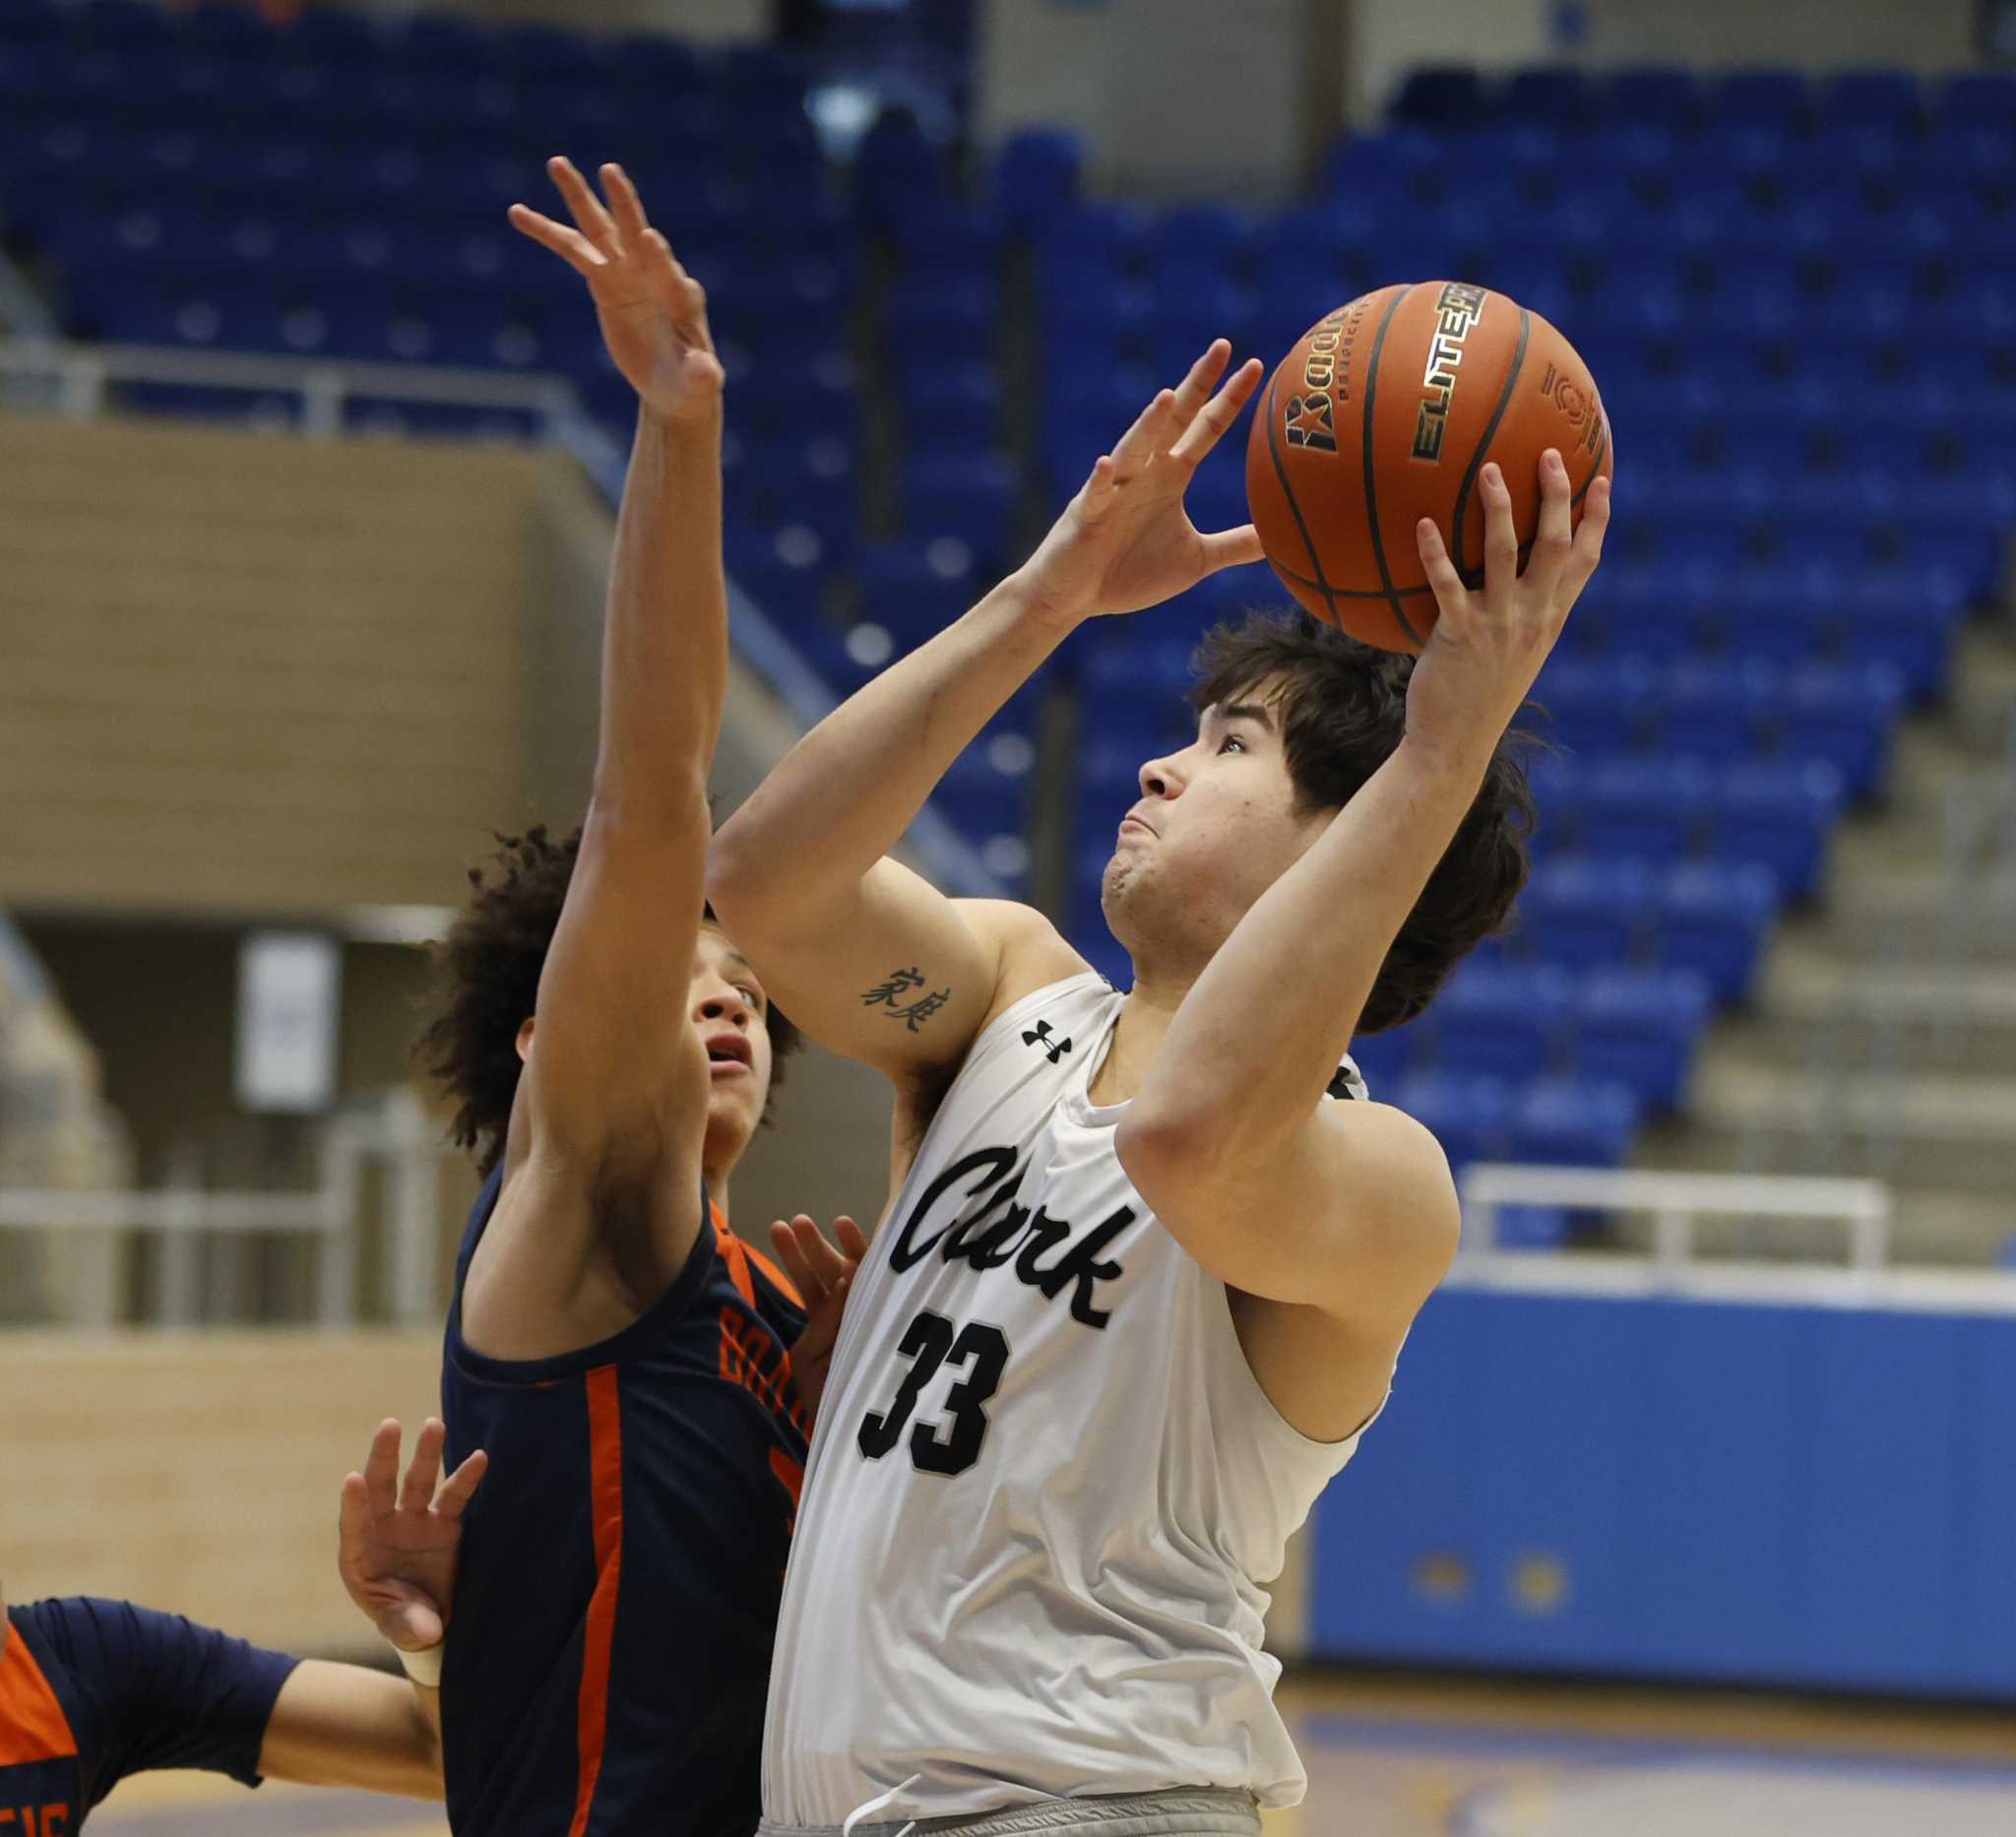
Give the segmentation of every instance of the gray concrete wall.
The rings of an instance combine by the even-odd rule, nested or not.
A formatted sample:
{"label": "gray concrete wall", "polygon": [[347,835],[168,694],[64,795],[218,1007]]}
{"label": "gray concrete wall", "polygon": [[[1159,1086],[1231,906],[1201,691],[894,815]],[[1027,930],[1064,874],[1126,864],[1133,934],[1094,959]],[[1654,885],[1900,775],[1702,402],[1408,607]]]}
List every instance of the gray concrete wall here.
{"label": "gray concrete wall", "polygon": [[983,141],[1029,122],[1074,128],[1087,142],[1091,187],[1142,197],[1219,198],[1261,205],[1282,201],[1298,183],[1308,158],[1337,125],[1339,97],[1335,82],[1344,19],[1340,0],[1244,0],[1236,7],[1204,0],[986,0],[980,20],[977,123]]}

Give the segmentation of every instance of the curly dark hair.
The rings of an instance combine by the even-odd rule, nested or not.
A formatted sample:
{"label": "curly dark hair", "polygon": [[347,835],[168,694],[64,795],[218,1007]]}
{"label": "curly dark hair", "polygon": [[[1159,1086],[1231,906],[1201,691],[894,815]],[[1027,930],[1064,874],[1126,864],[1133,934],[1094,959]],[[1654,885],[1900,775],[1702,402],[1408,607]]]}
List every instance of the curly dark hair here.
{"label": "curly dark hair", "polygon": [[[545,955],[559,920],[584,832],[578,827],[558,841],[538,824],[518,837],[492,832],[499,849],[488,862],[469,869],[472,898],[434,954],[443,987],[436,1011],[414,1045],[415,1060],[459,1105],[450,1129],[452,1141],[475,1154],[479,1172],[487,1176],[500,1157],[522,1068],[515,1042],[525,1020],[533,1015]],[[775,1091],[785,1080],[785,1060],[804,1044],[798,1028],[768,1002],[764,1018],[773,1052],[771,1093],[762,1121],[774,1122]],[[719,924],[710,906],[704,921]]]}
{"label": "curly dark hair", "polygon": [[[1296,813],[1343,807],[1394,751],[1405,731],[1406,694],[1415,659],[1373,649],[1304,614],[1253,611],[1240,626],[1217,625],[1203,638],[1194,657],[1190,704],[1199,713],[1267,687],[1280,714],[1287,765],[1296,792]],[[1499,742],[1476,799],[1390,949],[1363,1009],[1357,1032],[1373,1034],[1412,1019],[1424,1009],[1456,963],[1483,938],[1501,930],[1530,870],[1528,844],[1536,813],[1521,756],[1532,744],[1531,737],[1514,731]]]}

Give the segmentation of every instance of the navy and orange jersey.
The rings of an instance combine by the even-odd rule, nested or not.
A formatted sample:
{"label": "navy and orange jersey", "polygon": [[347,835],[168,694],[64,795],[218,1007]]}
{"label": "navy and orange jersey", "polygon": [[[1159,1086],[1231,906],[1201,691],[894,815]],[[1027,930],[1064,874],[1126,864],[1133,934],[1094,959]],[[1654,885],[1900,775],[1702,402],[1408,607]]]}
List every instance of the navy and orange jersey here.
{"label": "navy and orange jersey", "polygon": [[296,1660],[184,1619],[115,1600],[69,1598],[8,1607],[0,1664],[0,1837],[70,1837],[119,1779],[155,1768],[197,1768],[222,1772],[250,1787],[259,1785],[258,1761],[272,1708]]}
{"label": "navy and orange jersey", "polygon": [[491,1463],[468,1509],[442,1680],[445,1783],[450,1822],[460,1837],[611,1837],[648,1830],[658,1837],[744,1837],[758,1822],[760,1737],[772,1644],[810,1425],[791,1381],[788,1349],[805,1320],[788,1278],[729,1233],[713,1206],[685,1264],[656,1303],[618,1335],[569,1355],[531,1361],[492,1360],[470,1349],[460,1332],[463,1283],[499,1189],[494,1172],[473,1208],[461,1250],[445,1344],[442,1396],[451,1462],[481,1446]]}

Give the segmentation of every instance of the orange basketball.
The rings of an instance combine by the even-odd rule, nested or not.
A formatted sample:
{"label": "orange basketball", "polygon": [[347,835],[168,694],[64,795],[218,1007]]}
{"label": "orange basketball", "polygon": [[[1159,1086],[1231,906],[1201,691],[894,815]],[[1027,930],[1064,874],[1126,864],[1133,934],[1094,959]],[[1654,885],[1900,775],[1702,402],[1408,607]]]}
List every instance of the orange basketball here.
{"label": "orange basketball", "polygon": [[1269,561],[1287,588],[1314,614],[1382,649],[1418,653],[1434,625],[1438,609],[1419,561],[1416,528],[1422,516],[1436,520],[1457,568],[1472,587],[1482,582],[1483,516],[1477,480],[1486,459],[1502,468],[1524,555],[1538,529],[1540,455],[1558,447],[1569,474],[1577,522],[1590,484],[1612,470],[1609,425],[1594,381],[1572,346],[1550,323],[1505,296],[1469,284],[1431,282],[1383,287],[1337,308],[1295,345],[1262,391],[1248,440],[1246,483],[1251,515]]}

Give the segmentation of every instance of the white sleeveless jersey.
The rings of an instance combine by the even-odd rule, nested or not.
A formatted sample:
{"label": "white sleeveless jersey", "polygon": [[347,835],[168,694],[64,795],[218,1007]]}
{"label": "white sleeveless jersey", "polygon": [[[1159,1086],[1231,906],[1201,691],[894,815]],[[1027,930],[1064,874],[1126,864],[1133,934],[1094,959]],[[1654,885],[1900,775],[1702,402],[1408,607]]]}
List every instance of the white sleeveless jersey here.
{"label": "white sleeveless jersey", "polygon": [[1290,1536],[1357,1443],[1310,1441],[1284,1422],[1249,1371],[1224,1287],[1166,1234],[1125,1177],[1112,1143],[1123,1106],[1094,1108],[1086,1095],[1123,998],[1089,973],[1033,992],[984,1030],[950,1089],[852,1289],[822,1404],[788,1566],[768,1702],[763,1774],[765,1818],[789,1825],[836,1825],[872,1801],[876,1820],[964,1815],[1035,1800],[1206,1786],[1251,1791],[1266,1805],[1297,1803],[1306,1780],[1271,1694],[1281,1667],[1262,1647],[1262,1616]]}

